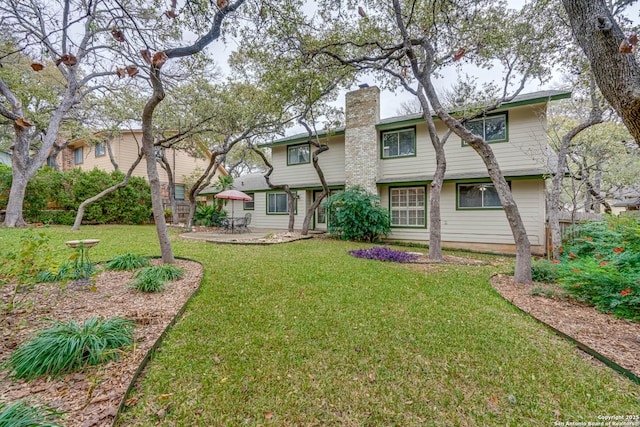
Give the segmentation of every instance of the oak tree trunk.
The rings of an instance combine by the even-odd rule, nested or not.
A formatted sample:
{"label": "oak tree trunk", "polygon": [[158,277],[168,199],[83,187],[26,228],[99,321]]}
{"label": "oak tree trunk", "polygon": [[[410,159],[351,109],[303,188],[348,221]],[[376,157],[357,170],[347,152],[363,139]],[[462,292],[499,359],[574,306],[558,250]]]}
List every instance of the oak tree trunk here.
{"label": "oak tree trunk", "polygon": [[160,245],[162,261],[166,264],[173,264],[175,260],[173,253],[165,219],[161,193],[161,187],[155,155],[155,148],[153,134],[153,113],[158,104],[164,99],[165,95],[160,76],[160,70],[156,67],[152,65],[151,72],[151,80],[153,87],[153,94],[145,106],[143,111],[142,120],[142,150],[146,159],[147,172],[151,193],[152,205],[155,224]]}
{"label": "oak tree trunk", "polygon": [[561,0],[568,15],[573,34],[588,59],[597,84],[602,94],[620,116],[636,142],[640,145],[640,67],[634,53],[620,53],[619,48],[626,36],[616,22],[605,0]]}

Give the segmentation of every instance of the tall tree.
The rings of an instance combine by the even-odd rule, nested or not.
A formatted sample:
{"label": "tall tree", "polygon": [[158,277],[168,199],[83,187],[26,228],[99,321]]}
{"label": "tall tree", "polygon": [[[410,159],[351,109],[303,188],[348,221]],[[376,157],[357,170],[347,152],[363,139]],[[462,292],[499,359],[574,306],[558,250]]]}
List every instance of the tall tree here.
{"label": "tall tree", "polygon": [[634,52],[638,41],[638,36],[634,33],[626,33],[620,25],[620,16],[625,7],[635,1],[624,1],[608,2],[604,0],[562,0],[568,16],[574,37],[584,52],[591,66],[595,79],[602,94],[620,116],[635,140],[640,146],[640,65]]}
{"label": "tall tree", "polygon": [[[444,124],[477,152],[485,163],[488,173],[496,188],[513,234],[517,252],[515,281],[523,283],[530,282],[530,244],[521,218],[510,190],[491,148],[481,136],[475,135],[464,127],[465,121],[483,114],[510,100],[521,91],[527,79],[546,76],[548,70],[544,65],[549,56],[549,50],[553,45],[553,25],[549,23],[537,27],[529,23],[543,11],[530,6],[520,11],[509,11],[503,2],[477,1],[419,2],[412,0],[394,0],[391,6],[371,1],[356,9],[360,17],[356,24],[351,26],[347,23],[354,20],[356,4],[348,2],[351,11],[340,10],[337,14],[325,13],[330,19],[339,23],[329,28],[325,33],[329,42],[320,49],[340,61],[348,61],[356,67],[383,71],[388,75],[386,80],[395,79],[420,99],[425,112],[433,111]],[[489,104],[478,107],[468,115],[451,114],[435,89],[433,77],[444,71],[444,66],[468,61],[487,69],[497,60],[505,69],[504,86]],[[412,89],[407,83],[409,77],[418,83],[418,89]],[[332,2],[326,2],[326,10],[330,9]],[[443,175],[443,167],[439,166],[438,172]],[[431,223],[432,228],[438,229],[437,223]],[[340,13],[347,18],[340,21]],[[493,26],[487,27],[486,22],[492,22]],[[438,191],[437,184],[432,190]],[[440,156],[442,166],[444,157]]]}
{"label": "tall tree", "polygon": [[[101,0],[88,3],[72,0],[61,1],[61,11],[58,4],[40,3],[23,0],[6,0],[0,3],[0,12],[3,16],[3,25],[11,26],[14,36],[20,41],[19,52],[33,56],[45,56],[33,59],[31,66],[33,72],[41,72],[48,61],[55,63],[59,80],[63,82],[64,90],[45,108],[50,111],[43,127],[34,126],[34,120],[18,95],[25,88],[0,77],[0,115],[12,121],[14,140],[12,148],[12,169],[13,179],[5,217],[5,225],[11,227],[26,225],[22,216],[22,209],[27,183],[48,157],[58,136],[62,122],[72,108],[94,89],[91,85],[97,78],[114,73],[100,68],[99,64],[93,62],[94,56],[99,54],[99,49],[93,44],[105,34],[94,29],[108,27],[109,7]],[[85,68],[81,70],[81,64],[86,64]]]}

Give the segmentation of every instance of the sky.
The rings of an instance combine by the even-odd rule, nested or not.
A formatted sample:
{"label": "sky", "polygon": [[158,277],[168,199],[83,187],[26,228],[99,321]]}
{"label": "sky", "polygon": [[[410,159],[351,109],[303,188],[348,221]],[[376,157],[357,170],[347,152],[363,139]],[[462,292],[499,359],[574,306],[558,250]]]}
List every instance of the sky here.
{"label": "sky", "polygon": [[[393,92],[386,90],[381,90],[381,108],[380,117],[385,118],[401,115],[400,109],[403,102],[411,100],[415,97],[401,88]],[[567,89],[566,84],[563,83],[563,75],[556,71],[549,80],[543,83],[536,80],[530,80],[521,93],[529,93],[542,90],[553,89]],[[502,85],[502,72],[496,68],[488,70],[476,68],[465,64],[463,71],[477,78],[479,85],[486,82],[492,82]],[[445,77],[435,82],[437,90],[441,91],[451,88],[457,79],[457,72],[453,70],[446,73]],[[336,107],[344,108],[344,94],[349,91],[358,89],[357,84],[365,83],[371,86],[377,85],[374,77],[363,77],[360,81],[347,90],[343,90],[334,104]],[[218,57],[226,57],[230,51],[234,49],[238,43],[234,40],[227,38],[227,45],[218,44],[212,48]],[[639,23],[640,9],[640,3],[628,8],[628,17]],[[527,0],[508,0],[509,6],[516,9],[521,8]],[[287,131],[288,135],[303,131],[303,129],[294,128]],[[315,7],[315,1],[309,0],[310,11]],[[227,69],[226,64],[218,63],[223,72]]]}

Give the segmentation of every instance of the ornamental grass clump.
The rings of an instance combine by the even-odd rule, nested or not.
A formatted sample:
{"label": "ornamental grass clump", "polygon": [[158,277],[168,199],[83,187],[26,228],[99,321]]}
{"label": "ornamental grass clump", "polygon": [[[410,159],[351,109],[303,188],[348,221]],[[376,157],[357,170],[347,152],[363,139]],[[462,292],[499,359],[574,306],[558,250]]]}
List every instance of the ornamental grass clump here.
{"label": "ornamental grass clump", "polygon": [[62,413],[45,406],[39,405],[32,405],[24,401],[16,401],[9,403],[0,403],[0,427],[30,427],[34,426],[43,427],[61,427],[61,425],[55,421]]}
{"label": "ornamental grass clump", "polygon": [[573,229],[572,236],[563,244],[561,261],[557,266],[561,277],[557,280],[565,287],[569,296],[594,306],[599,310],[632,321],[640,321],[640,220],[633,217],[611,217],[603,221],[586,223]]}
{"label": "ornamental grass clump", "polygon": [[164,290],[167,282],[180,279],[184,276],[184,270],[178,266],[167,264],[161,264],[163,265],[143,268],[134,274],[135,280],[130,284],[139,291],[152,293],[153,292],[160,292]]}
{"label": "ornamental grass clump", "polygon": [[148,257],[136,254],[130,253],[126,253],[117,256],[107,263],[105,267],[109,270],[126,271],[133,270],[149,266],[149,262]]}
{"label": "ornamental grass clump", "polygon": [[86,366],[99,364],[118,359],[123,348],[132,346],[134,322],[117,317],[106,319],[96,317],[91,318],[80,324],[72,320],[66,323],[62,322],[55,322],[53,327],[42,331],[31,340],[17,348],[3,364],[3,368],[8,368],[12,377],[29,380],[42,376],[53,377],[81,369]]}
{"label": "ornamental grass clump", "polygon": [[402,251],[395,250],[385,247],[372,247],[374,248],[355,250],[349,252],[350,255],[360,258],[383,261],[405,263],[414,261],[418,259],[419,255]]}
{"label": "ornamental grass clump", "polygon": [[63,282],[73,280],[85,279],[89,277],[97,271],[94,264],[90,262],[82,262],[74,260],[61,263],[57,268],[39,271],[35,276],[37,281],[41,283],[50,282]]}

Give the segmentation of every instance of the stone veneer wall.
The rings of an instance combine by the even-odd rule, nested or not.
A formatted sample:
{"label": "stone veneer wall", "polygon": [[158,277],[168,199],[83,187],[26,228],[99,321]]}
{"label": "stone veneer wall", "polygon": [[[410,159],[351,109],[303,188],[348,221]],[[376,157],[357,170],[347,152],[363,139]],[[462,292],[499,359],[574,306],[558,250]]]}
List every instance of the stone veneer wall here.
{"label": "stone veneer wall", "polygon": [[379,154],[377,132],[375,126],[379,120],[380,110],[380,91],[378,87],[373,86],[346,93],[345,157],[345,187],[359,185],[373,194],[377,194],[376,182],[378,175],[378,162]]}

